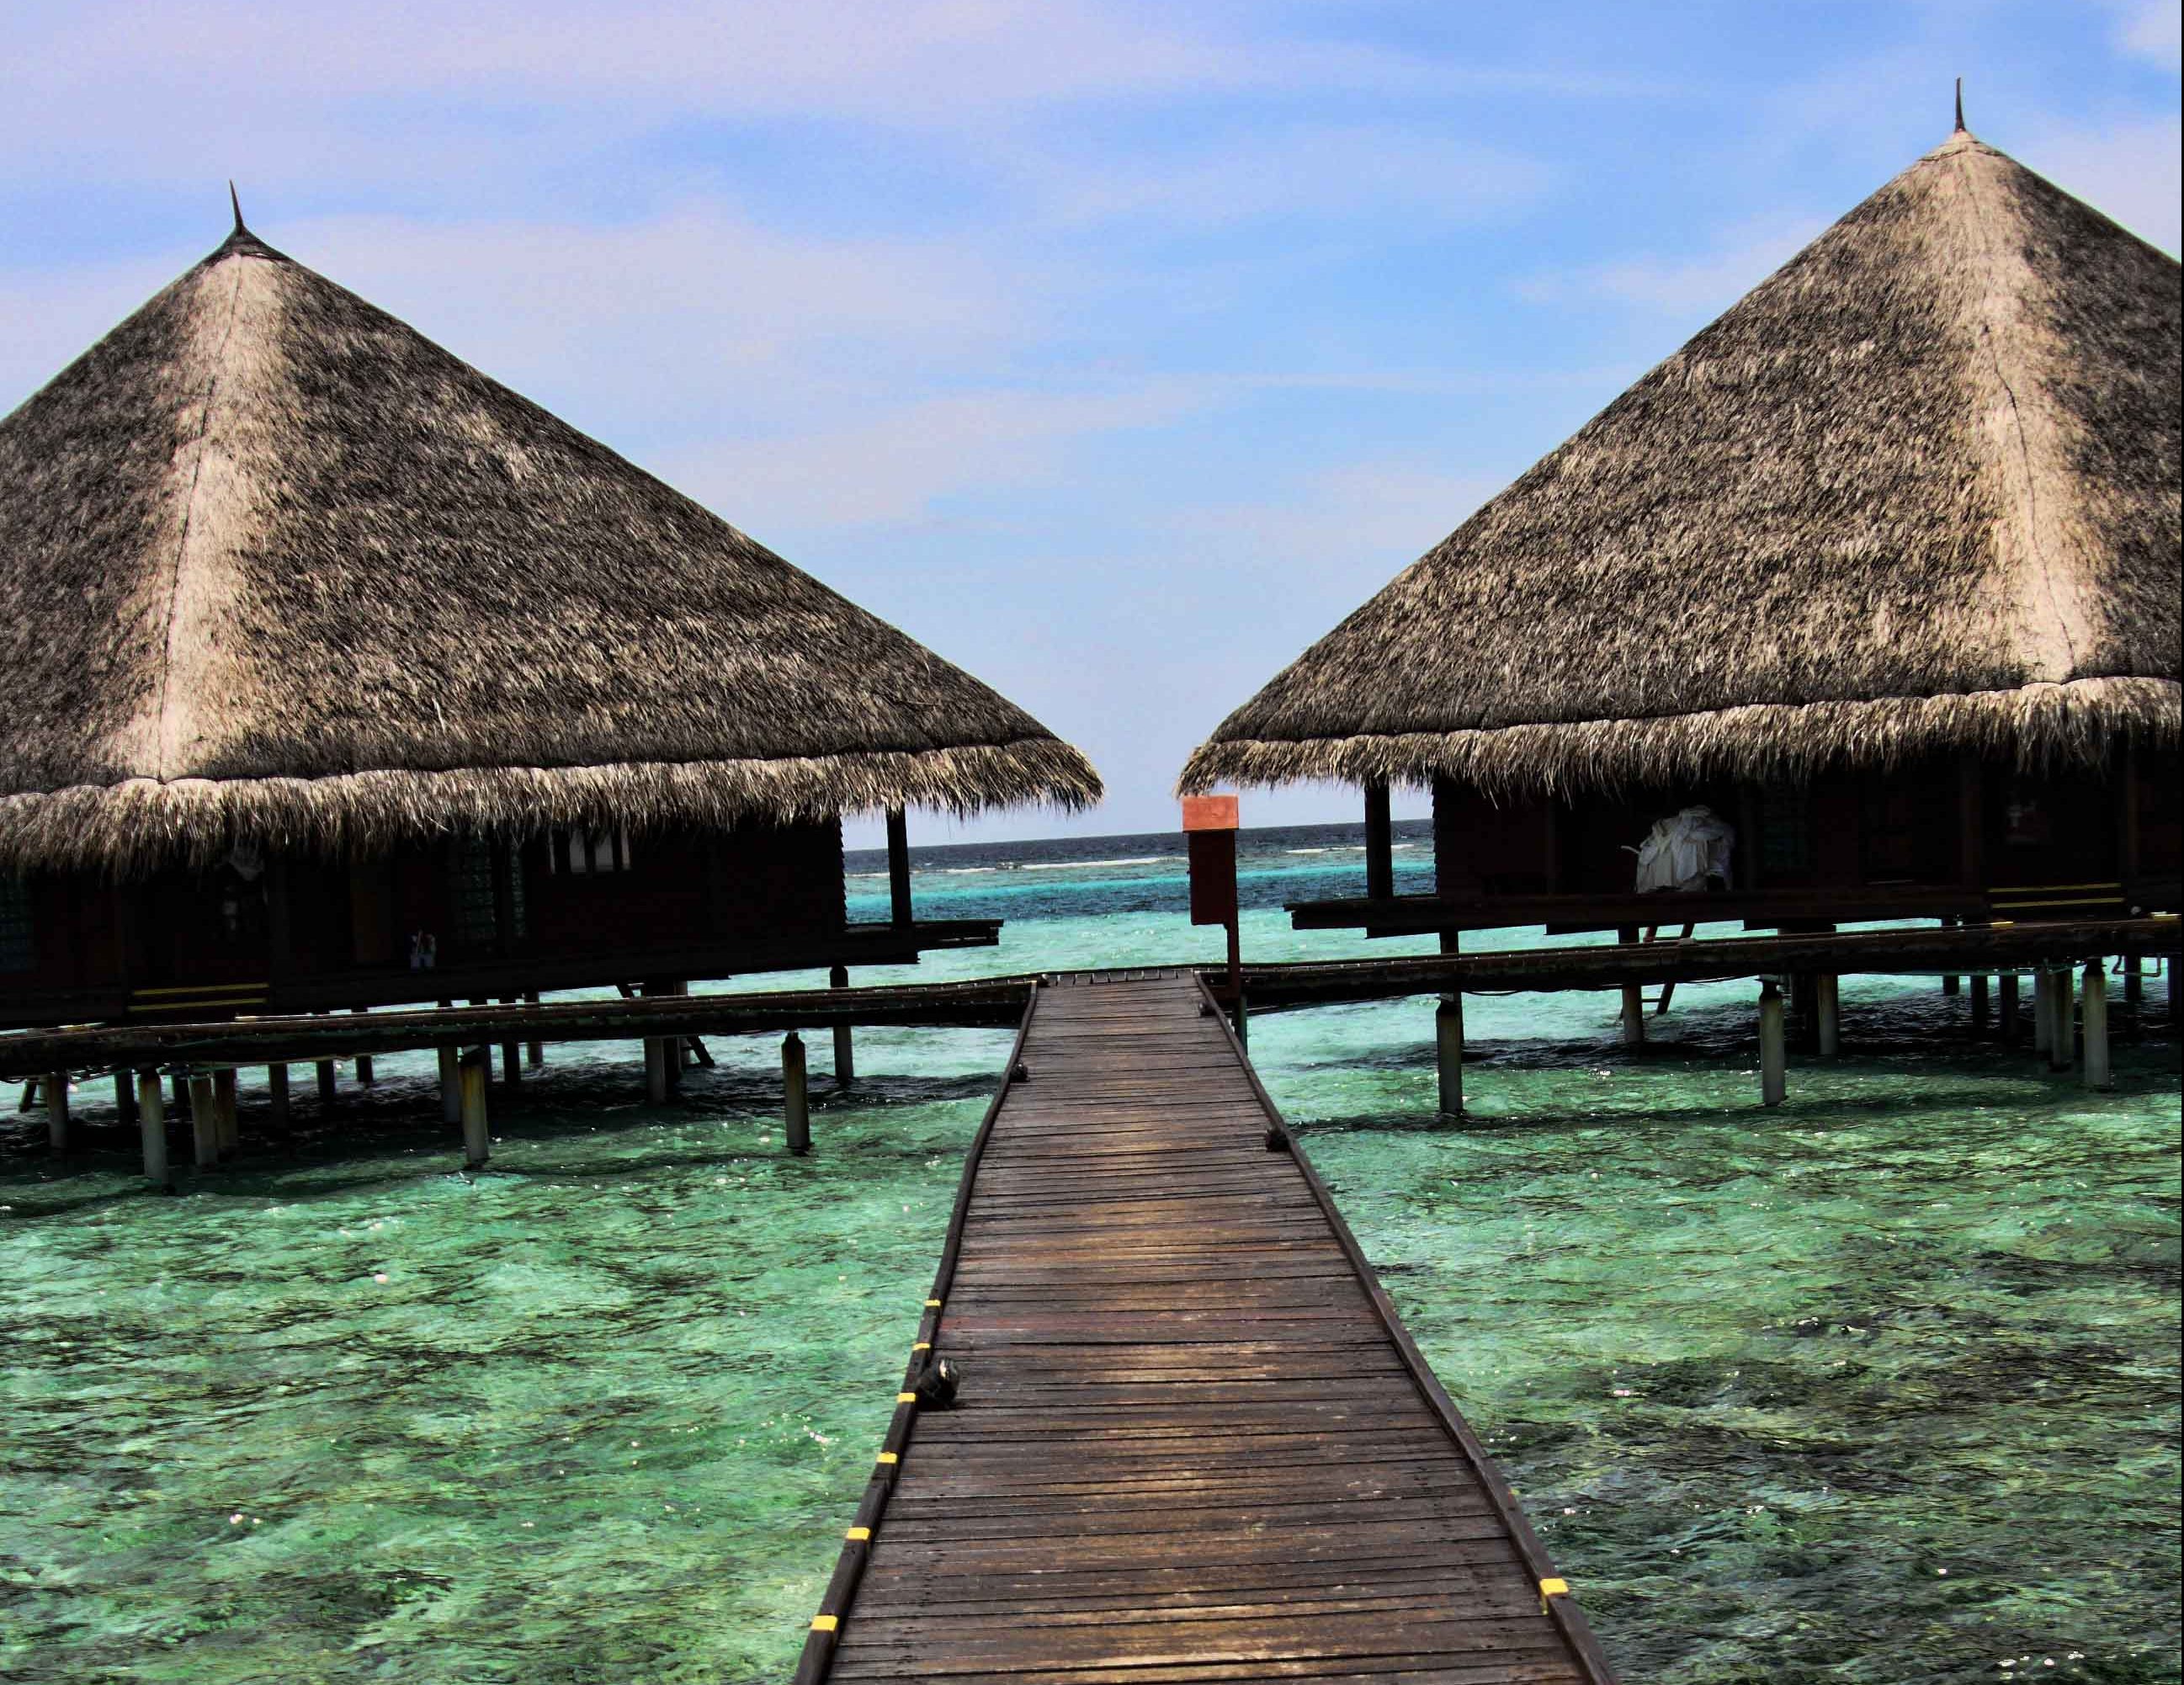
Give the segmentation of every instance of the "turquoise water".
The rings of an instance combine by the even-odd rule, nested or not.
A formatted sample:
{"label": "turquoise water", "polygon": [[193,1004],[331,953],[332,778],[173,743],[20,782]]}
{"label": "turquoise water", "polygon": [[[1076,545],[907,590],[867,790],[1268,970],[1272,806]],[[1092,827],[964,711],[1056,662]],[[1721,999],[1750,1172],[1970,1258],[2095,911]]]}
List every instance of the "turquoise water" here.
{"label": "turquoise water", "polygon": [[[886,1421],[969,1141],[1009,1041],[1002,1031],[862,1033],[856,1086],[832,1091],[826,1038],[813,1037],[816,1152],[781,1153],[776,1046],[724,1041],[672,1105],[645,1107],[636,1047],[568,1048],[495,1109],[493,1165],[461,1174],[426,1060],[394,1057],[323,1119],[306,1099],[297,1151],[259,1150],[170,1200],[142,1195],[99,1085],[78,1095],[94,1147],[64,1175],[44,1160],[38,1121],[11,1114],[0,1167],[0,1679],[31,1681],[757,1681],[786,1675]],[[1252,1052],[1439,1373],[1500,1459],[1627,1678],[1673,1682],[2178,1679],[2178,1078],[2175,1030],[2157,1005],[2120,1039],[2112,1095],[1968,1038],[1964,1006],[1928,982],[1847,981],[1845,1059],[1793,1065],[1790,1104],[1761,1111],[1747,985],[1684,990],[1645,1053],[1621,1050],[1608,996],[1472,998],[1468,1093],[1481,1128],[1435,1128],[1429,1002],[1323,1009],[1257,1019]],[[1011,918],[1001,948],[934,957],[925,977],[1218,957],[1220,935],[1181,922],[1178,863],[1143,839],[1123,849],[933,855],[917,882],[922,912]],[[1356,887],[1357,857],[1262,845],[1247,860],[1246,956],[1334,955],[1363,944],[1289,932],[1279,901]]]}

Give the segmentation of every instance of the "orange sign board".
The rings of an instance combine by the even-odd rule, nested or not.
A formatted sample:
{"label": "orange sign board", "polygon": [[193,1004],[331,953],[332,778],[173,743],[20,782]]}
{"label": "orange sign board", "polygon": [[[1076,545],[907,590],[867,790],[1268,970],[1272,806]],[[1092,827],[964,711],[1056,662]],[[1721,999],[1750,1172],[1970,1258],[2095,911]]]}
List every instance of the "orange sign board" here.
{"label": "orange sign board", "polygon": [[1186,833],[1237,829],[1240,823],[1239,798],[1233,795],[1222,795],[1188,796],[1182,799],[1183,829]]}

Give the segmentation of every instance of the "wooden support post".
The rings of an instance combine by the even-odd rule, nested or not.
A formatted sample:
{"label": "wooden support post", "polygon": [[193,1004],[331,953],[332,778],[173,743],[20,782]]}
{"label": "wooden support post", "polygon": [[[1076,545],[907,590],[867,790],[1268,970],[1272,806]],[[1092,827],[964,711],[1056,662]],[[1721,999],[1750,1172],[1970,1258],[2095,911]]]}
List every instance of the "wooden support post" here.
{"label": "wooden support post", "polygon": [[791,1154],[802,1155],[809,1152],[811,1141],[805,1049],[798,1033],[791,1030],[784,1038],[782,1047],[784,1092],[785,1144]]}
{"label": "wooden support post", "polygon": [[488,1115],[488,1096],[490,1058],[486,1047],[471,1048],[462,1057],[458,1069],[465,1168],[475,1169],[483,1166],[489,1159],[490,1147]]}
{"label": "wooden support post", "polygon": [[886,842],[889,862],[892,923],[900,928],[913,923],[911,867],[907,849],[906,817],[903,809],[889,809],[886,817]]}
{"label": "wooden support post", "polygon": [[237,1096],[237,1074],[232,1066],[217,1069],[213,1074],[213,1089],[218,1149],[224,1158],[239,1150],[239,1121]]}
{"label": "wooden support post", "polygon": [[1972,974],[1970,980],[1970,998],[1972,1028],[1975,1035],[1984,1036],[1988,1029],[1991,1015],[1989,975],[1983,972]]}
{"label": "wooden support post", "polygon": [[[1621,1041],[1624,1046],[1642,1046],[1646,1041],[1645,1004],[1642,985],[1630,984],[1623,986],[1621,1013]],[[1640,938],[1636,927],[1624,927],[1618,929],[1618,943],[1635,944]]]}
{"label": "wooden support post", "polygon": [[2051,1027],[2050,1068],[2056,1071],[2069,1070],[2076,1061],[2075,982],[2074,968],[2067,962],[2049,968]]}
{"label": "wooden support post", "polygon": [[331,1060],[322,1060],[316,1063],[316,1074],[318,1096],[322,1105],[332,1105],[336,1100],[337,1091],[337,1072],[335,1062]]}
{"label": "wooden support post", "polygon": [[[835,1025],[833,1030],[833,1077],[837,1087],[846,1087],[855,1081],[854,1036],[852,1026],[845,1023]],[[837,965],[829,969],[829,987],[844,990],[849,987],[849,974],[846,966]]]}
{"label": "wooden support post", "polygon": [[1812,985],[1815,1024],[1815,1046],[1820,1057],[1834,1058],[1841,1053],[1839,978],[1833,974],[1819,974],[1813,978]]}
{"label": "wooden support post", "polygon": [[2036,1057],[2047,1057],[2051,1053],[2053,1042],[2053,996],[2049,968],[2044,962],[2036,963],[2031,972],[2034,1020],[2033,1050]]}
{"label": "wooden support post", "polygon": [[180,1071],[173,1074],[170,1080],[170,1109],[176,1111],[185,1110],[188,1104],[187,1078]]}
{"label": "wooden support post", "polygon": [[[1942,992],[1945,996],[1953,997],[1960,994],[1961,979],[1958,974],[1944,974],[1942,981]],[[1939,921],[1943,930],[1955,928],[1960,921],[1953,917],[1944,917]]]}
{"label": "wooden support post", "polygon": [[437,1049],[443,1124],[458,1124],[462,1120],[460,1068],[461,1054],[459,1046],[443,1045]]}
{"label": "wooden support post", "polygon": [[2020,981],[2018,974],[2013,970],[2002,973],[1998,979],[1998,1025],[2001,1039],[2005,1047],[2014,1048],[2019,1044],[2022,1032],[2020,1009]]}
{"label": "wooden support post", "polygon": [[134,1125],[137,1121],[136,1089],[134,1072],[125,1068],[113,1073],[118,1122],[125,1128]]}
{"label": "wooden support post", "polygon": [[1392,828],[1390,789],[1385,780],[1371,780],[1364,785],[1365,812],[1366,894],[1371,899],[1393,898]]}
{"label": "wooden support post", "polygon": [[51,1150],[57,1155],[64,1155],[68,1152],[70,1142],[70,1082],[66,1072],[49,1073],[43,1080],[43,1090]]}
{"label": "wooden support post", "polygon": [[2126,1003],[2136,1006],[2142,1002],[2143,994],[2142,963],[2139,956],[2133,954],[2124,957],[2122,963],[2125,981],[2124,997]]}
{"label": "wooden support post", "polygon": [[290,1066],[283,1062],[267,1067],[269,1120],[275,1132],[285,1136],[290,1131],[292,1122]]}
{"label": "wooden support post", "polygon": [[2103,959],[2096,957],[2086,962],[2083,976],[2084,989],[2082,1011],[2084,1046],[2083,1080],[2086,1088],[2103,1091],[2113,1086],[2109,1056],[2107,977]]}
{"label": "wooden support post", "polygon": [[[359,1054],[354,1057],[355,1080],[359,1085],[368,1087],[374,1085],[376,1080],[373,1056]],[[370,1009],[362,1007],[353,1009],[355,1015],[365,1015]]]}
{"label": "wooden support post", "polygon": [[164,1191],[172,1188],[172,1177],[168,1156],[164,1085],[157,1071],[147,1071],[135,1074],[137,1120],[141,1135],[144,1177],[150,1186]]}
{"label": "wooden support post", "polygon": [[668,1037],[647,1037],[644,1042],[646,1074],[646,1093],[648,1101],[654,1105],[665,1104],[669,1095],[669,1066],[671,1041]]}
{"label": "wooden support post", "polygon": [[[532,1041],[526,1043],[526,1062],[532,1070],[541,1068],[545,1062],[544,1044],[542,1041]],[[540,996],[538,991],[525,993],[522,998],[525,1005],[535,1007],[540,1004]]]}
{"label": "wooden support post", "polygon": [[187,1090],[192,1130],[194,1162],[198,1169],[215,1168],[219,1161],[215,1102],[212,1079],[209,1074],[192,1074],[188,1080]]}
{"label": "wooden support post", "polygon": [[1786,1093],[1786,1035],[1785,1002],[1774,979],[1763,979],[1759,1005],[1762,1099],[1763,1106],[1773,1107],[1782,1103]]}
{"label": "wooden support post", "polygon": [[501,1045],[503,1079],[504,1085],[512,1089],[520,1085],[522,1079],[521,1046],[519,1041],[510,1039]]}
{"label": "wooden support post", "polygon": [[1435,1011],[1435,1033],[1439,1092],[1439,1113],[1444,1119],[1463,1117],[1462,1068],[1464,1042],[1462,1006],[1460,992],[1443,996]]}

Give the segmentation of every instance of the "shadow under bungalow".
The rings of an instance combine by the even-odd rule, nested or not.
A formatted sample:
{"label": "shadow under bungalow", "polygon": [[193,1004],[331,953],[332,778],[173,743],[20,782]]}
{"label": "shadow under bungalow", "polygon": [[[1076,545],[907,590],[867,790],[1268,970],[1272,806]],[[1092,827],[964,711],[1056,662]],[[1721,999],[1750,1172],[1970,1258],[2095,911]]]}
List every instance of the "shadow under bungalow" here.
{"label": "shadow under bungalow", "polygon": [[[1959,127],[1948,141],[1876,192],[1502,493],[1234,711],[1187,763],[1183,790],[1327,779],[1364,787],[1369,857],[1364,896],[1293,906],[1296,926],[1442,935],[1515,926],[1621,934],[1735,919],[1754,929],[1819,933],[1853,921],[1930,919],[1967,925],[2178,911],[2184,835],[2180,822],[2180,361],[2179,264]],[[1388,819],[1391,784],[1432,790],[1435,877],[1430,894],[1395,894]],[[1817,979],[1823,1039],[1833,1037],[1833,979]],[[1641,1005],[1627,989],[1625,1039],[1643,1037]]]}
{"label": "shadow under bungalow", "polygon": [[[908,963],[928,950],[994,942],[996,923],[918,921],[911,907],[904,811],[1091,803],[1100,786],[1087,760],[1005,698],[601,445],[246,231],[234,234],[0,422],[0,1028],[318,1012],[618,985],[672,992],[692,980],[783,968]],[[845,917],[841,816],[887,812],[893,917],[858,924]]]}

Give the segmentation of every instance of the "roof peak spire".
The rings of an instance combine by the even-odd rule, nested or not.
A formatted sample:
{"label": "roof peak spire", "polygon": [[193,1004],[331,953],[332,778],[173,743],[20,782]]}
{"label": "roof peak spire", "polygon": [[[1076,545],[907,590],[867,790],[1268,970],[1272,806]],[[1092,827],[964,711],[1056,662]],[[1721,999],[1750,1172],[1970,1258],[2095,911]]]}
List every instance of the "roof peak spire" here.
{"label": "roof peak spire", "polygon": [[239,204],[239,199],[234,182],[231,177],[228,182],[234,224],[232,232],[238,235],[248,233]]}
{"label": "roof peak spire", "polygon": [[1955,79],[1955,102],[1953,133],[1968,133],[1964,120],[1963,95],[1964,78],[1960,75]]}

